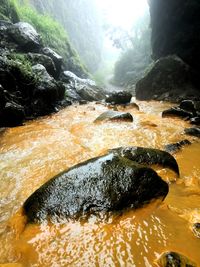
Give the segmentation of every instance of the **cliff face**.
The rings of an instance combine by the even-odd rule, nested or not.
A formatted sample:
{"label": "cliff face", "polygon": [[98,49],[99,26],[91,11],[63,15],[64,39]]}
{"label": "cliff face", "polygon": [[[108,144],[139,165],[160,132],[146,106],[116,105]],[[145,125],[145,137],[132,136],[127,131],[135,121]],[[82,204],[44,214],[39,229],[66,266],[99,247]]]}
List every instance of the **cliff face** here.
{"label": "cliff face", "polygon": [[200,10],[200,0],[166,0],[168,1],[160,0],[150,0],[151,26],[152,24],[152,43],[153,55],[154,59],[158,59],[171,54],[175,54],[185,61],[188,64],[194,68],[200,70],[200,33],[200,16],[199,18]]}
{"label": "cliff face", "polygon": [[152,34],[152,45],[153,59],[157,60],[152,67],[147,73],[136,85],[136,98],[143,100],[148,99],[163,100],[177,102],[187,99],[200,100],[200,83],[199,79],[200,61],[200,34],[199,36],[200,28],[200,4],[199,0],[149,0],[150,7]]}
{"label": "cliff face", "polygon": [[45,0],[30,0],[30,2],[39,12],[44,13],[48,12],[50,14],[63,25],[67,32],[70,40],[78,52],[81,58],[91,72],[96,70],[101,59],[102,42],[100,21],[98,19],[97,9],[93,0],[52,0],[53,1]]}

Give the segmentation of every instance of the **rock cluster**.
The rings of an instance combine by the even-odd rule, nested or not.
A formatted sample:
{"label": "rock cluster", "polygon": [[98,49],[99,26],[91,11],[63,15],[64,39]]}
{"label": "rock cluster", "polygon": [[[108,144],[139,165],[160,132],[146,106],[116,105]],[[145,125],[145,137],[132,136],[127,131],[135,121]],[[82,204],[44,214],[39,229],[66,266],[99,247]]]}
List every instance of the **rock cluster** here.
{"label": "rock cluster", "polygon": [[63,71],[63,58],[49,47],[44,47],[40,36],[34,28],[30,24],[23,22],[13,23],[5,21],[0,21],[0,127],[10,127],[20,125],[24,122],[24,120],[51,113],[56,111],[61,107],[83,100],[91,101],[98,100],[105,98],[101,88],[97,87],[94,82],[88,79],[81,79],[74,74],[67,71]]}
{"label": "rock cluster", "polygon": [[200,137],[200,128],[198,127],[200,122],[200,101],[185,100],[181,102],[179,106],[176,106],[162,112],[162,117],[178,117],[187,120],[192,124],[196,126],[186,129],[185,128],[185,133],[192,136]]}

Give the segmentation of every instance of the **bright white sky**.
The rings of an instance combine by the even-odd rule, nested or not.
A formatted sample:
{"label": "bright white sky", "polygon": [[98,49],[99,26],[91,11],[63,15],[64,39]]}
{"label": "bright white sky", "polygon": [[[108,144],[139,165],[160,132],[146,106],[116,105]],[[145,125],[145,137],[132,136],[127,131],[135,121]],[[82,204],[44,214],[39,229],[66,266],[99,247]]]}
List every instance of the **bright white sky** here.
{"label": "bright white sky", "polygon": [[133,24],[137,19],[143,15],[148,8],[147,0],[96,0],[98,4],[99,8],[103,9],[109,23],[115,26],[119,26],[125,29],[130,29]]}

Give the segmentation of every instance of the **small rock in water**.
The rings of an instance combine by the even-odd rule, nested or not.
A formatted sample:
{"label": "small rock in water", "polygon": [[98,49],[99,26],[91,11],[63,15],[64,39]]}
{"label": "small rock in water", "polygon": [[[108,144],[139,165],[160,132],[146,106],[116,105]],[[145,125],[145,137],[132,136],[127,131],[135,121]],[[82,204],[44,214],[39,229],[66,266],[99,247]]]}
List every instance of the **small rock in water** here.
{"label": "small rock in water", "polygon": [[194,233],[196,237],[200,238],[200,223],[195,223],[193,226],[193,233]]}
{"label": "small rock in water", "polygon": [[133,122],[133,118],[131,114],[129,113],[115,111],[109,110],[111,111],[107,111],[103,113],[98,117],[97,118],[94,122],[109,121],[107,120],[113,121],[118,120],[116,121],[120,121]]}
{"label": "small rock in water", "polygon": [[197,265],[186,257],[176,252],[166,252],[162,254],[156,262],[158,263],[160,267],[197,267]]}
{"label": "small rock in water", "polygon": [[200,125],[200,117],[193,117],[195,118],[191,118],[190,121],[191,124]]}
{"label": "small rock in water", "polygon": [[186,139],[179,142],[170,144],[169,144],[165,146],[164,150],[170,153],[175,153],[180,150],[183,146],[188,145],[189,145],[192,143],[188,140]]}
{"label": "small rock in water", "polygon": [[118,92],[113,93],[107,97],[106,98],[106,103],[119,104],[125,104],[130,103],[132,96],[132,94],[128,92],[122,91]]}

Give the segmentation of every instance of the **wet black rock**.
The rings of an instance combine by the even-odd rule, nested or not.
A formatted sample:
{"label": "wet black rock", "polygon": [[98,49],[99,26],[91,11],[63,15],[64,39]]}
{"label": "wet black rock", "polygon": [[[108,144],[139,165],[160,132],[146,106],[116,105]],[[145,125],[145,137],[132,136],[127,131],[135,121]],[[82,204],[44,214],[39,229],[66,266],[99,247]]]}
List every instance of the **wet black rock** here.
{"label": "wet black rock", "polygon": [[130,103],[132,96],[132,94],[128,92],[122,91],[118,92],[115,92],[111,94],[105,99],[106,103],[117,104],[125,104]]}
{"label": "wet black rock", "polygon": [[199,125],[200,121],[200,101],[188,100],[183,100],[180,104],[179,106],[173,107],[169,109],[162,112],[162,117],[177,117],[189,120],[191,124]]}
{"label": "wet black rock", "polygon": [[167,57],[161,58],[155,62],[147,73],[136,85],[136,98],[140,100],[151,100],[153,99],[158,100],[162,100],[175,102],[179,102],[185,99],[195,99],[200,97],[200,92],[196,87],[195,82],[197,78],[189,66],[185,63],[177,56],[172,55]]}
{"label": "wet black rock", "polygon": [[26,201],[23,206],[24,210],[29,222],[40,222],[47,219],[53,220],[55,219],[72,217],[77,219],[81,216],[103,211],[107,212],[114,211],[120,211],[125,208],[137,208],[155,198],[159,198],[164,199],[168,192],[168,184],[159,177],[156,172],[149,168],[144,167],[124,157],[121,157],[113,153],[107,155],[92,159],[77,165],[65,172],[58,175],[46,183],[32,194]]}
{"label": "wet black rock", "polygon": [[52,59],[49,57],[45,55],[37,53],[28,53],[27,56],[28,60],[32,63],[32,65],[40,64],[44,66],[49,74],[50,75],[54,78],[58,77],[57,76],[57,73],[55,65]]}
{"label": "wet black rock", "polygon": [[165,146],[164,150],[170,153],[174,153],[178,152],[181,148],[187,145],[191,145],[191,142],[188,140],[186,139],[179,142],[170,144],[169,144]]}
{"label": "wet black rock", "polygon": [[162,254],[157,261],[160,267],[197,267],[197,265],[196,264],[186,257],[176,252],[166,252]]}
{"label": "wet black rock", "polygon": [[168,168],[172,170],[179,175],[179,168],[177,163],[174,157],[168,153],[168,152],[157,149],[141,147],[119,147],[121,148],[116,148],[109,151],[113,152],[113,153],[131,160],[140,164],[147,165],[160,165],[165,168]]}
{"label": "wet black rock", "polygon": [[190,100],[183,100],[180,104],[180,106],[179,104],[180,109],[194,113],[196,112],[195,103],[194,101]]}
{"label": "wet black rock", "polygon": [[200,125],[200,117],[194,117],[190,119],[190,123],[196,125]]}
{"label": "wet black rock", "polygon": [[[65,92],[65,88],[61,82],[57,82],[54,78],[49,75],[44,66],[38,64],[32,67],[33,71],[37,77],[37,79],[35,89],[33,93],[34,105],[34,109],[37,113],[37,115],[45,115],[49,113],[54,111],[54,106],[55,102],[64,99]],[[41,105],[42,102],[43,108]]]}
{"label": "wet black rock", "polygon": [[200,238],[200,223],[196,223],[194,224],[192,229],[195,236],[199,238]]}
{"label": "wet black rock", "polygon": [[195,127],[191,128],[186,128],[184,131],[186,132],[184,133],[191,136],[200,137],[200,128],[198,127]]}
{"label": "wet black rock", "polygon": [[131,114],[130,113],[115,111],[110,110],[108,111],[107,111],[103,113],[98,117],[97,118],[94,122],[109,121],[118,121],[133,122],[133,118]]}
{"label": "wet black rock", "polygon": [[51,58],[53,61],[55,65],[56,69],[56,77],[54,78],[58,79],[61,73],[63,61],[63,58],[50,48],[48,47],[44,47],[46,48],[42,48],[41,53],[42,53],[47,56]]}
{"label": "wet black rock", "polygon": [[0,127],[11,127],[21,125],[25,118],[25,115],[24,108],[20,105],[14,102],[7,102],[4,108],[0,110]]}

